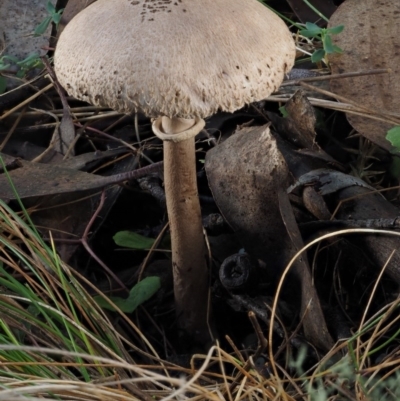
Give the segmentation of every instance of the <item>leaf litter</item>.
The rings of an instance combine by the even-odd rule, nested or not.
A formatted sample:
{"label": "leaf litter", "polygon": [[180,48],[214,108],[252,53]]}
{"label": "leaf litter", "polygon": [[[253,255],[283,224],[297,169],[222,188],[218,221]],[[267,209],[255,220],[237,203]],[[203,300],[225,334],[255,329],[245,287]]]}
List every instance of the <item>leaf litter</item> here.
{"label": "leaf litter", "polygon": [[[331,18],[327,29],[345,25],[342,33],[332,36],[332,46],[339,46],[344,52],[330,54],[323,74],[302,72],[296,82],[286,82],[279,93],[267,100],[286,103],[287,117],[283,118],[268,102],[262,102],[232,115],[220,113],[207,121],[213,133],[201,133],[197,145],[200,168],[204,159],[205,173],[201,167],[198,176],[204,217],[220,212],[229,227],[216,234],[208,233],[212,262],[211,297],[219,331],[230,338],[224,347],[236,346],[236,357],[242,359],[249,354],[244,351],[245,337],[254,332],[259,336],[248,346],[254,356],[261,354],[266,364],[258,370],[267,378],[275,361],[264,353],[266,333],[270,330],[271,349],[283,367],[287,361],[281,356],[284,348],[290,353],[307,346],[309,365],[317,363],[320,358],[306,342],[325,354],[335,341],[350,336],[358,329],[370,295],[373,307],[368,316],[393,301],[398,296],[399,272],[398,239],[385,231],[392,230],[398,214],[396,190],[389,187],[397,181],[385,173],[380,178],[375,171],[387,169],[393,148],[385,138],[388,130],[397,124],[397,39],[395,32],[399,6],[397,1],[367,2],[346,1],[336,9],[331,1],[313,1],[314,5]],[[77,271],[82,271],[100,281],[99,266],[110,264],[115,277],[108,273],[112,289],[127,277],[140,277],[143,270],[164,262],[162,269],[170,269],[168,245],[158,246],[164,238],[166,218],[163,202],[151,202],[151,196],[131,178],[140,176],[139,166],[161,158],[159,142],[151,136],[147,119],[137,115],[135,130],[130,126],[131,118],[77,102],[54,90],[46,74],[52,71],[46,69],[22,83],[12,77],[6,79],[18,83],[14,92],[9,85],[0,100],[0,130],[3,138],[8,135],[2,157],[8,170],[0,173],[0,198],[15,207],[16,196],[9,178],[46,239],[55,238],[57,250],[64,261],[72,261]],[[262,274],[245,292],[224,288],[214,273],[233,252],[250,254],[252,262]],[[145,304],[157,319],[157,330],[165,332],[165,356],[194,350],[190,345],[185,348],[176,336],[169,312],[173,306],[169,286],[161,284],[161,295]],[[148,239],[126,258],[115,259],[122,249],[101,249],[101,224],[108,225],[107,238],[131,228],[134,238]],[[322,246],[300,253],[306,244],[322,235],[333,235],[337,228],[371,227],[374,220],[378,231],[349,235],[344,239],[326,239]],[[302,2],[287,1],[302,23],[311,22],[324,28],[324,22]],[[92,248],[89,262],[76,251],[84,242],[70,243],[71,239],[87,239],[88,231],[92,234],[90,239],[107,263],[99,259]],[[58,33],[72,16],[88,5],[89,1],[69,0],[66,5]],[[139,304],[132,288],[131,298],[124,296],[114,298],[129,313]],[[119,216],[118,231],[114,230],[116,215],[129,216],[132,207],[147,211],[128,222]],[[350,130],[341,114],[327,109],[342,110],[359,138],[345,139]],[[247,321],[247,312],[254,313],[260,321],[271,326],[258,330],[254,320]],[[122,210],[120,201],[127,193],[138,201]],[[368,154],[360,152],[368,139],[377,145]],[[118,150],[112,140],[95,132],[118,135]],[[137,317],[151,327],[150,320],[138,308]],[[229,390],[239,395],[238,382],[233,379]],[[53,158],[30,162],[44,152]],[[158,175],[161,165],[143,171]],[[373,293],[368,290],[379,279],[380,289]],[[98,209],[105,198],[110,200],[101,213]],[[377,357],[370,363],[383,370]],[[234,274],[247,274],[238,267]],[[378,337],[370,340],[379,348]],[[130,183],[128,187],[115,186],[121,183]],[[157,266],[155,277],[163,272]],[[21,152],[21,143],[25,143],[26,151]],[[297,387],[286,386],[288,393]],[[387,327],[388,337],[394,333]],[[158,280],[151,293],[159,287]],[[386,275],[379,276],[384,267]],[[93,218],[99,222],[93,227]]]}

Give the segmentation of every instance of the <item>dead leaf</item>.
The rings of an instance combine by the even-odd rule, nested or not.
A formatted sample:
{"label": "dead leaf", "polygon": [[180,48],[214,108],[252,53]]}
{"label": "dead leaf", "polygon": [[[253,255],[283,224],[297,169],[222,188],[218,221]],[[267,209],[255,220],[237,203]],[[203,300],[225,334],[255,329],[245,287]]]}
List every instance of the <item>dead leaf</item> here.
{"label": "dead leaf", "polygon": [[[300,154],[289,146],[286,142],[279,140],[279,149],[283,155],[291,173],[297,180],[293,186],[289,187],[289,191],[302,185],[315,186],[317,192],[329,195],[329,202],[332,206],[332,212],[339,203],[343,202],[334,217],[342,221],[352,221],[374,219],[394,219],[400,215],[400,210],[358,177],[349,176],[322,166],[320,160]],[[386,235],[362,234],[358,235],[347,235],[346,239],[362,249],[374,263],[375,267],[379,271],[386,263],[393,249],[398,249],[398,237]],[[386,268],[386,272],[398,283],[400,283],[400,253],[396,252]],[[314,231],[315,235],[319,234]]]}
{"label": "dead leaf", "polygon": [[[389,219],[396,219],[400,214],[399,209],[378,193],[372,192],[367,188],[358,186],[349,186],[337,192],[337,201],[349,200],[343,203],[335,217],[341,220]],[[386,268],[385,272],[392,277],[394,281],[400,284],[400,262],[399,241],[398,237],[387,235],[364,234],[348,236],[347,239],[353,242],[366,252],[374,263],[379,272],[387,263]],[[388,263],[392,251],[397,250]]]}
{"label": "dead leaf", "polygon": [[[22,166],[9,172],[12,183],[21,199],[29,197],[51,195],[96,189],[101,189],[113,184],[117,184],[130,179],[135,179],[155,171],[161,167],[161,163],[156,163],[140,171],[136,170],[107,177],[78,171],[53,165],[46,165],[39,163],[34,163],[21,160],[20,162]],[[17,198],[6,174],[0,174],[0,198],[6,201]],[[10,162],[11,157],[3,157],[6,161]]]}
{"label": "dead leaf", "polygon": [[281,219],[277,199],[277,189],[289,186],[286,165],[275,145],[275,141],[268,128],[262,127],[244,128],[216,147],[208,151],[206,157],[205,167],[211,190],[218,206],[225,219],[232,228],[248,253],[271,264],[270,269],[278,274],[284,267],[289,258],[287,254],[291,246],[290,240],[285,234],[286,230]]}
{"label": "dead leaf", "polygon": [[291,135],[291,140],[299,147],[311,149],[319,147],[315,143],[316,134],[315,129],[316,119],[313,107],[307,98],[303,94],[302,90],[297,90],[285,105],[286,110],[288,114],[288,119],[291,123],[292,128]]}
{"label": "dead leaf", "polygon": [[295,188],[306,185],[313,185],[316,191],[321,195],[327,195],[340,190],[341,189],[351,186],[358,186],[367,188],[375,193],[375,189],[359,178],[335,170],[327,169],[316,169],[318,170],[313,170],[299,177],[293,185],[288,188],[288,193],[292,193]]}
{"label": "dead leaf", "polygon": [[[342,54],[334,53],[329,58],[333,74],[355,71],[386,68],[392,69],[390,74],[383,74],[330,80],[331,91],[380,113],[397,113],[400,108],[400,37],[399,33],[400,19],[400,2],[396,0],[382,0],[378,3],[374,0],[346,0],[331,17],[328,27],[344,25],[344,32],[332,36],[334,44],[344,49]],[[351,125],[361,134],[376,144],[389,151],[393,148],[385,138],[387,131],[396,124],[377,121],[348,113],[347,118]]]}
{"label": "dead leaf", "polygon": [[284,139],[297,147],[299,152],[323,160],[336,166],[340,164],[318,146],[315,141],[316,135],[315,129],[316,119],[314,109],[306,96],[304,95],[303,90],[297,90],[293,96],[288,101],[285,106],[288,116],[284,118],[279,116],[275,113],[271,112],[267,112],[267,116],[272,122],[276,132]]}
{"label": "dead leaf", "polygon": [[44,59],[43,61],[56,89],[60,97],[63,109],[63,114],[58,129],[56,129],[51,140],[49,147],[64,156],[68,155],[68,157],[75,155],[75,150],[73,146],[75,142],[75,129],[69,105],[66,99],[66,93],[58,81],[54,71],[48,60]]}
{"label": "dead leaf", "polygon": [[[282,201],[279,205],[279,200],[282,194],[287,197],[284,193],[289,184],[290,176],[287,166],[268,127],[269,126],[242,128],[223,143],[207,152],[205,166],[210,187],[216,202],[225,219],[235,232],[239,240],[250,255],[264,261],[268,266],[268,270],[279,276],[297,250],[296,246],[289,235],[288,230],[293,229],[294,216],[288,224],[290,212],[286,212],[286,226],[281,216]],[[325,349],[330,348],[331,342],[328,332],[324,331],[325,324],[317,295],[311,281],[311,276],[303,273],[304,266],[295,261],[293,272],[301,284],[301,314],[306,312],[304,321],[305,333],[310,336],[309,339]],[[321,330],[319,335],[315,335],[317,322]]]}
{"label": "dead leaf", "polygon": [[[61,194],[40,198],[36,198],[23,202],[28,207],[33,204],[35,211],[31,215],[32,221],[46,237],[52,232],[52,238],[56,240],[55,244],[58,252],[61,258],[64,262],[68,262],[76,250],[80,243],[74,243],[58,241],[64,239],[80,239],[100,202],[100,196],[99,191],[95,190],[83,191],[84,192]],[[92,237],[100,226],[121,192],[122,186],[113,186],[106,189],[104,205],[91,228],[90,235]],[[136,162],[135,158],[127,158],[117,161],[107,173],[109,175],[132,170]],[[75,158],[65,160],[70,161]]]}
{"label": "dead leaf", "polygon": [[[309,266],[306,255],[303,255],[296,260],[293,269],[296,276],[301,285],[301,315],[303,318],[303,327],[306,338],[314,345],[327,351],[333,347],[333,341],[328,330],[316,290],[313,284]],[[303,240],[293,213],[293,210],[288,197],[282,190],[278,194],[278,199],[281,216],[293,245],[295,250],[298,251],[304,247]]]}

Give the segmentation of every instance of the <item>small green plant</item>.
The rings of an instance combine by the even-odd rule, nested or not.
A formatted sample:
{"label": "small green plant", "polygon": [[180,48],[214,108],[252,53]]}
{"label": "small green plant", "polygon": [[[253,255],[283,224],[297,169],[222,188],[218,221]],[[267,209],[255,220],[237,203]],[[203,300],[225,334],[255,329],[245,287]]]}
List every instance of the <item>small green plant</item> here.
{"label": "small green plant", "polygon": [[[146,237],[131,231],[120,231],[114,235],[113,239],[116,245],[136,250],[147,250],[151,248],[155,243],[156,239]],[[165,236],[160,244],[161,248],[167,249],[171,249],[170,240],[170,236]]]}
{"label": "small green plant", "polygon": [[43,64],[38,52],[34,52],[30,54],[24,59],[19,61],[15,56],[5,55],[0,58],[0,94],[4,93],[6,89],[6,77],[1,75],[1,72],[10,69],[14,69],[16,77],[21,78],[25,77],[28,71],[34,68],[42,68]]}
{"label": "small green plant", "polygon": [[286,118],[290,115],[289,114],[287,110],[285,105],[284,105],[280,107],[279,108],[280,113],[281,111],[282,117]]}
{"label": "small green plant", "polygon": [[399,155],[400,151],[400,126],[394,126],[394,127],[387,131],[386,138],[391,144],[394,148],[392,152],[392,159],[390,167],[390,172],[393,177],[397,179],[399,179],[400,175],[400,159]]}
{"label": "small green plant", "polygon": [[16,64],[19,68],[18,73],[17,71],[16,76],[21,78],[25,76],[28,71],[34,68],[41,68],[43,67],[43,63],[38,52],[34,52],[30,54],[26,57],[26,58],[20,61],[17,61]]}
{"label": "small green plant", "polygon": [[339,34],[343,31],[344,27],[343,25],[339,25],[331,28],[322,28],[317,25],[313,23],[307,22],[305,25],[305,29],[301,29],[299,33],[303,36],[311,38],[315,38],[320,40],[322,44],[323,48],[317,50],[312,54],[311,59],[312,62],[318,62],[324,59],[327,54],[338,53],[342,53],[343,50],[339,47],[333,44],[331,35]]}
{"label": "small green plant", "polygon": [[0,71],[3,71],[7,69],[11,66],[11,64],[15,63],[19,60],[15,58],[16,57],[5,55],[1,57],[0,58]]}
{"label": "small green plant", "polygon": [[[10,64],[15,63],[15,58],[11,56],[3,55],[5,56],[0,57],[0,73],[1,75],[1,71],[7,70],[12,65]],[[0,75],[0,94],[4,93],[6,89],[7,81],[5,76]]]}
{"label": "small green plant", "polygon": [[39,36],[45,33],[50,23],[53,22],[57,27],[61,19],[62,13],[64,9],[61,9],[57,11],[55,7],[49,0],[46,6],[46,9],[49,15],[35,28],[34,32],[34,36]]}
{"label": "small green plant", "polygon": [[[16,72],[16,76],[20,78],[24,78],[28,71],[34,68],[42,68],[43,64],[41,60],[38,52],[33,52],[24,59],[22,60],[10,55],[4,55],[0,58],[0,95],[6,91],[7,81],[6,77],[1,74],[2,71],[17,67]],[[45,33],[50,23],[53,22],[57,27],[61,19],[63,9],[56,11],[55,7],[49,0],[46,6],[46,9],[49,15],[35,28],[33,35],[37,37]]]}
{"label": "small green plant", "polygon": [[128,298],[123,298],[110,296],[108,299],[103,297],[99,295],[94,297],[94,299],[101,308],[107,309],[111,311],[116,311],[115,307],[107,300],[111,300],[122,312],[127,313],[131,313],[137,309],[137,307],[149,299],[160,289],[161,285],[161,281],[159,277],[155,276],[145,278],[139,282],[131,289]]}
{"label": "small green plant", "polygon": [[395,147],[397,151],[400,151],[400,126],[395,126],[388,131],[387,132],[386,139],[391,143],[393,147]]}

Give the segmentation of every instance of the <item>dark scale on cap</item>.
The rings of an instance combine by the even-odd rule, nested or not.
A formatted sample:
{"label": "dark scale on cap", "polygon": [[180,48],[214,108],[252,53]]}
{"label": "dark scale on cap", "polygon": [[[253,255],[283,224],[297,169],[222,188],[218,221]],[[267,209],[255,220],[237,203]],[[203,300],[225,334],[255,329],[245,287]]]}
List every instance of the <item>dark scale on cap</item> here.
{"label": "dark scale on cap", "polygon": [[[172,1],[174,0],[143,0],[142,10],[143,9],[141,13],[142,17],[141,21],[143,22],[147,19],[149,21],[154,21],[154,16],[146,15],[149,13],[153,15],[159,12],[171,12],[173,8],[172,6],[178,6],[182,4],[182,0]],[[133,1],[130,3],[135,5],[141,3],[138,1]],[[186,12],[185,8],[182,12]]]}

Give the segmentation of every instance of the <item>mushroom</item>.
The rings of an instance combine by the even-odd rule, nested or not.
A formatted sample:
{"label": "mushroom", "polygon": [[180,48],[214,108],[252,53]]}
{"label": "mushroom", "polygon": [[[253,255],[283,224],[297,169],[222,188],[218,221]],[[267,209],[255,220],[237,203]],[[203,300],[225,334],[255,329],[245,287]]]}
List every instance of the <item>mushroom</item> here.
{"label": "mushroom", "polygon": [[175,297],[179,326],[201,337],[207,330],[207,273],[206,250],[201,221],[201,214],[197,191],[195,163],[195,137],[204,127],[204,118],[218,111],[232,112],[251,102],[262,100],[279,87],[285,75],[292,67],[295,55],[295,46],[289,30],[280,18],[256,0],[98,0],[72,19],[59,38],[54,59],[58,79],[70,95],[98,106],[106,106],[124,113],[142,112],[153,119],[153,132],[164,141],[164,171],[166,196],[171,235]]}

